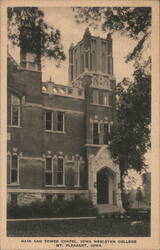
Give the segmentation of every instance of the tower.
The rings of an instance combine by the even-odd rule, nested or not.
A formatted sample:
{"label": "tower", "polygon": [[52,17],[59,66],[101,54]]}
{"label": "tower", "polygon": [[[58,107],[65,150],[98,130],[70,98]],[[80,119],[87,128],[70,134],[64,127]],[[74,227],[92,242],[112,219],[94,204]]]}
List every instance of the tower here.
{"label": "tower", "polygon": [[92,36],[88,28],[85,31],[83,38],[75,47],[72,43],[69,50],[69,81],[73,86],[76,79],[77,80],[82,77],[85,73],[90,73],[94,76],[95,74],[100,76],[113,76],[113,66],[112,45],[112,38],[110,32],[107,36],[105,40],[99,37]]}
{"label": "tower", "polygon": [[[83,87],[85,90],[85,102],[86,124],[86,137],[87,151],[92,148],[88,145],[94,144],[101,145],[109,143],[109,134],[111,125],[114,119],[115,101],[115,96],[114,92],[115,86],[115,78],[113,74],[113,63],[112,42],[112,38],[110,32],[107,36],[106,39],[98,37],[92,36],[88,28],[87,28],[84,33],[82,40],[75,45],[71,44],[69,51],[69,75],[70,85],[77,87]],[[94,138],[94,132],[97,133],[97,138]],[[104,132],[107,138],[104,138]]]}
{"label": "tower", "polygon": [[[88,188],[91,199],[95,205],[106,204],[106,209],[110,208],[112,210],[116,203],[121,211],[122,210],[119,185],[119,168],[113,162],[108,149],[108,145],[110,142],[110,133],[111,127],[114,122],[115,106],[115,89],[116,83],[113,70],[112,38],[110,32],[105,39],[98,37],[92,36],[88,28],[87,28],[81,41],[77,43],[74,47],[73,43],[69,50],[69,75],[70,85],[77,87],[84,88],[85,94],[85,121],[86,141],[85,146],[88,171]],[[104,186],[101,185],[103,182]]]}

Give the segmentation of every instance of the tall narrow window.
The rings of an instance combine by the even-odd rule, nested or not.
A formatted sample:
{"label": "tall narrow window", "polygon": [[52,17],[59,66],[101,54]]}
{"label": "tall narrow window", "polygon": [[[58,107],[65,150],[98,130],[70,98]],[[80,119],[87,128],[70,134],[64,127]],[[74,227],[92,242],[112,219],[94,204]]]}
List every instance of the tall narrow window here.
{"label": "tall narrow window", "polygon": [[98,122],[94,122],[93,125],[93,144],[99,144],[99,127]]}
{"label": "tall narrow window", "polygon": [[97,89],[93,89],[92,92],[92,103],[97,104],[99,103],[99,91]]}
{"label": "tall narrow window", "polygon": [[47,157],[46,159],[46,163],[45,176],[45,184],[48,185],[52,185],[53,183],[52,182],[53,178],[52,167],[52,158],[51,157]]}
{"label": "tall narrow window", "polygon": [[63,185],[64,181],[63,182],[64,169],[63,162],[64,164],[63,159],[64,158],[58,158],[58,162],[57,171],[56,176],[57,174],[57,185]]}
{"label": "tall narrow window", "polygon": [[73,79],[73,65],[71,65],[70,68],[71,82]]}
{"label": "tall narrow window", "polygon": [[17,96],[13,95],[11,95],[11,125],[16,126],[20,126],[20,100]]}
{"label": "tall narrow window", "polygon": [[112,93],[110,93],[109,98],[109,105],[112,106],[113,104],[113,97]]}
{"label": "tall narrow window", "polygon": [[107,92],[103,92],[103,104],[105,105],[109,105],[109,93]]}
{"label": "tall narrow window", "polygon": [[16,155],[12,155],[11,160],[10,176],[10,184],[17,184],[18,182],[18,156]]}
{"label": "tall narrow window", "polygon": [[84,55],[82,53],[81,58],[81,73],[85,72],[84,71]]}
{"label": "tall narrow window", "polygon": [[94,50],[92,53],[92,64],[93,68],[92,66],[93,71],[96,71],[97,66],[96,63],[96,55]]}
{"label": "tall narrow window", "polygon": [[77,78],[77,68],[78,70],[77,65],[78,67],[77,59],[75,61],[75,75]]}
{"label": "tall narrow window", "polygon": [[103,105],[104,104],[103,95],[103,91],[99,91],[99,104]]}
{"label": "tall narrow window", "polygon": [[104,123],[104,127],[103,136],[103,142],[104,144],[108,144],[109,140],[109,130],[108,123]]}
{"label": "tall narrow window", "polygon": [[46,111],[46,130],[52,130],[52,112],[50,111]]}
{"label": "tall narrow window", "polygon": [[93,68],[93,66],[92,63],[93,65],[92,61],[93,63],[92,57],[92,53],[90,53],[90,70],[94,69]]}
{"label": "tall narrow window", "polygon": [[106,58],[105,53],[102,53],[102,72],[105,73],[106,69]]}
{"label": "tall narrow window", "polygon": [[109,55],[108,58],[108,74],[113,74],[113,60],[111,55]]}
{"label": "tall narrow window", "polygon": [[89,58],[88,57],[89,53],[87,52],[85,52],[85,66],[87,70],[89,67]]}
{"label": "tall narrow window", "polygon": [[57,122],[56,120],[57,124],[57,131],[64,131],[64,113],[62,112],[57,112]]}

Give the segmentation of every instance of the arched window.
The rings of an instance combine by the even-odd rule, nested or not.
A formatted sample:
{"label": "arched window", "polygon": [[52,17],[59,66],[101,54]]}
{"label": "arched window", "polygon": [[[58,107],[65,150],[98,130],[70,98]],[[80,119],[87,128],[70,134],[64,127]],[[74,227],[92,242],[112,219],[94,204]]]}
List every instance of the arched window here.
{"label": "arched window", "polygon": [[93,66],[92,63],[92,53],[90,53],[90,69],[91,71]]}
{"label": "arched window", "polygon": [[93,122],[93,144],[99,144],[99,123],[97,122]]}
{"label": "arched window", "polygon": [[85,72],[84,71],[84,55],[82,53],[81,58],[81,73]]}
{"label": "arched window", "polygon": [[52,158],[53,157],[49,156],[47,158],[46,156],[45,169],[45,185],[52,185],[53,183],[53,163]]}
{"label": "arched window", "polygon": [[109,74],[113,74],[113,60],[111,54],[108,58],[108,72]]}
{"label": "arched window", "polygon": [[94,50],[92,53],[92,70],[95,71],[96,71],[97,66],[96,63],[96,54]]}
{"label": "arched window", "polygon": [[63,185],[64,183],[64,161],[63,157],[58,157],[57,165],[56,176],[56,184],[59,185]]}
{"label": "arched window", "polygon": [[77,77],[77,65],[78,67],[77,58],[75,61],[75,77]]}
{"label": "arched window", "polygon": [[54,156],[55,157],[49,156],[46,157],[45,170],[45,184],[46,186],[53,185],[64,185],[65,181],[64,170],[64,160],[63,156],[58,156],[60,157]]}
{"label": "arched window", "polygon": [[9,170],[8,175],[8,184],[16,185],[19,184],[19,159],[17,153],[12,153],[14,154],[9,154],[8,157],[8,172]]}
{"label": "arched window", "polygon": [[105,53],[102,53],[102,72],[105,73],[106,69],[106,58]]}
{"label": "arched window", "polygon": [[20,126],[20,119],[21,107],[21,103],[20,98],[15,95],[12,94],[11,97],[11,125],[14,126]]}
{"label": "arched window", "polygon": [[88,69],[89,67],[89,59],[88,56],[89,58],[89,53],[87,52],[85,52],[85,68]]}

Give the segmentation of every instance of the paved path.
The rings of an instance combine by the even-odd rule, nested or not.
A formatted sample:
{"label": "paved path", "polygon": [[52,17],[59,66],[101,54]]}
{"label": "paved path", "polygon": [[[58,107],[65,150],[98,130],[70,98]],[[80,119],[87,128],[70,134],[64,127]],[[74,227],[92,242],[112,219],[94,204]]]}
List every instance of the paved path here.
{"label": "paved path", "polygon": [[93,217],[74,217],[58,218],[28,218],[24,219],[26,218],[22,219],[7,219],[7,222],[11,222],[26,221],[55,221],[70,220],[83,220],[92,219],[96,219],[96,216],[91,216]]}

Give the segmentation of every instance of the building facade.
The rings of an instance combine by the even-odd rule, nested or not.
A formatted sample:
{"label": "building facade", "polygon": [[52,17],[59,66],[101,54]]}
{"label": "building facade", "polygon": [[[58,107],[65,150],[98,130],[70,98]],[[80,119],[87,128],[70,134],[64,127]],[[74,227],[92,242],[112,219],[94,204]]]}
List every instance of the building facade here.
{"label": "building facade", "polygon": [[87,199],[91,199],[94,204],[100,209],[104,206],[105,211],[122,211],[120,184],[120,174],[118,165],[113,164],[108,147],[110,139],[110,129],[115,119],[115,90],[116,82],[113,72],[112,39],[109,33],[106,39],[92,36],[87,28],[82,39],[76,46],[72,44],[69,50],[69,86],[58,85],[51,81],[46,82],[42,82],[42,77],[40,60],[36,60],[36,56],[28,53],[26,54],[21,50],[20,64],[19,66],[9,54],[8,57],[8,117],[7,140],[8,144],[7,167],[8,203],[28,204],[36,200],[72,199],[77,194]]}

